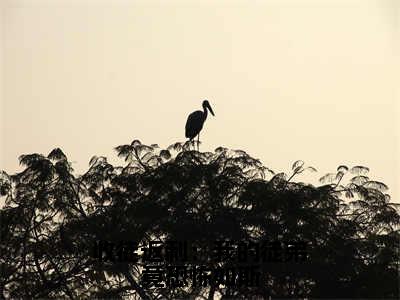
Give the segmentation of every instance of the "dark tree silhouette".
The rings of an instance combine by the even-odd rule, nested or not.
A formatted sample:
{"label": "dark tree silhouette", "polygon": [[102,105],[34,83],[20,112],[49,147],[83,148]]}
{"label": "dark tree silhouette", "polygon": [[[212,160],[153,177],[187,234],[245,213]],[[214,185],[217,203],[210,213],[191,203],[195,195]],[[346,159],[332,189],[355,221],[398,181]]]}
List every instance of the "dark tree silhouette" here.
{"label": "dark tree silhouette", "polygon": [[[81,176],[75,176],[67,158],[60,149],[54,149],[47,157],[39,154],[21,155],[20,162],[26,168],[13,176],[2,172],[0,176],[0,193],[6,204],[1,210],[1,265],[0,288],[2,297],[28,298],[79,297],[118,298],[126,297],[151,299],[203,297],[207,299],[220,298],[282,297],[353,298],[398,298],[399,225],[400,221],[397,205],[390,201],[386,185],[367,178],[368,168],[340,166],[335,173],[325,175],[321,180],[323,185],[316,187],[311,185],[292,181],[295,176],[307,170],[316,171],[311,167],[305,167],[302,161],[294,162],[290,176],[283,173],[276,174],[243,151],[218,147],[214,153],[190,151],[187,144],[176,143],[164,150],[155,145],[145,145],[136,140],[130,144],[116,147],[117,154],[126,161],[125,166],[113,166],[103,157],[92,157],[88,171]],[[253,287],[214,285],[207,286],[170,288],[160,287],[144,288],[141,282],[142,263],[100,261],[92,255],[93,246],[98,240],[115,241],[127,240],[142,242],[153,240],[201,241],[199,253],[205,253],[213,240],[253,241],[272,240],[299,240],[307,242],[308,261],[301,263],[277,263],[265,262],[261,264],[261,285]],[[213,263],[208,256],[200,255],[198,259],[205,266]],[[220,267],[229,266],[233,261],[219,262]]]}

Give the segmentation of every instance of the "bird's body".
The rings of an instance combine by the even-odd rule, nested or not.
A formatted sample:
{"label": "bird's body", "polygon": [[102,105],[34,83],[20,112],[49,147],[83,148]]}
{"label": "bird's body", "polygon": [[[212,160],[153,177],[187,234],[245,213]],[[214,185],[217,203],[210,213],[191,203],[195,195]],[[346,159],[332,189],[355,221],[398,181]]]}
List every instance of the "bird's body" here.
{"label": "bird's body", "polygon": [[214,117],[214,113],[208,101],[204,100],[202,105],[203,107],[203,111],[199,110],[194,112],[189,115],[186,123],[185,130],[185,136],[191,140],[200,134],[200,132],[207,117],[208,112],[206,111],[210,110],[210,112]]}
{"label": "bird's body", "polygon": [[206,114],[202,113],[204,112],[199,110],[190,114],[188,117],[185,128],[185,136],[191,140],[199,134],[203,127],[203,125],[205,121],[207,113]]}

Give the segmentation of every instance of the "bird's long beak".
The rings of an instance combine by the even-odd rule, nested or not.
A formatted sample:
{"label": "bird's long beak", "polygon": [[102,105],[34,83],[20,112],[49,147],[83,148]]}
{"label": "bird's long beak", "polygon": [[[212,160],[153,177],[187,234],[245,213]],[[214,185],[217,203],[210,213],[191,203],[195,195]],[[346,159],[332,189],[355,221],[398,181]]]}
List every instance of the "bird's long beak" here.
{"label": "bird's long beak", "polygon": [[208,103],[207,107],[212,115],[215,116],[215,115],[210,105]]}

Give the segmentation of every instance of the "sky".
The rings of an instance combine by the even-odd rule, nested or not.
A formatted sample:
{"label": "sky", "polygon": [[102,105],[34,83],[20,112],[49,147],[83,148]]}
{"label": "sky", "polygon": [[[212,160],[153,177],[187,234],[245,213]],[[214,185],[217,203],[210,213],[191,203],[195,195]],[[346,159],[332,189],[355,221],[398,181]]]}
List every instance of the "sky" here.
{"label": "sky", "polygon": [[1,2],[0,58],[1,75],[0,128],[0,168],[12,174],[19,170],[18,155],[32,153],[48,154],[53,148],[60,147],[72,162],[77,174],[83,174],[92,155],[104,155],[116,163],[115,147],[137,139],[148,144],[157,143],[162,147],[185,140],[184,129],[187,116],[193,111],[200,109],[202,100],[208,99],[215,112],[215,118],[209,115],[201,135],[201,151],[211,151],[220,146],[244,150],[277,172],[289,172],[293,162],[299,159],[318,169],[318,173],[301,176],[296,180],[317,183],[318,178],[344,164],[349,166],[362,165],[369,167],[371,178],[386,183],[395,202],[399,202],[400,189],[397,185],[400,167],[399,153],[400,127],[398,43],[398,20],[400,0],[328,0],[220,1],[216,0],[152,1],[5,0]]}

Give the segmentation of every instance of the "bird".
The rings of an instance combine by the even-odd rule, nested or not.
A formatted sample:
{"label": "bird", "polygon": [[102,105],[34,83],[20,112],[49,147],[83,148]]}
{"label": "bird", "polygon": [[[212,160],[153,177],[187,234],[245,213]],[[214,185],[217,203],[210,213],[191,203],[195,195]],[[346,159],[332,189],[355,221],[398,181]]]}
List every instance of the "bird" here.
{"label": "bird", "polygon": [[185,128],[185,136],[190,139],[190,141],[197,136],[198,136],[198,148],[199,146],[199,141],[200,131],[202,130],[203,126],[208,114],[208,109],[212,115],[215,116],[215,115],[207,99],[202,102],[203,111],[199,110],[193,112],[188,116]]}

